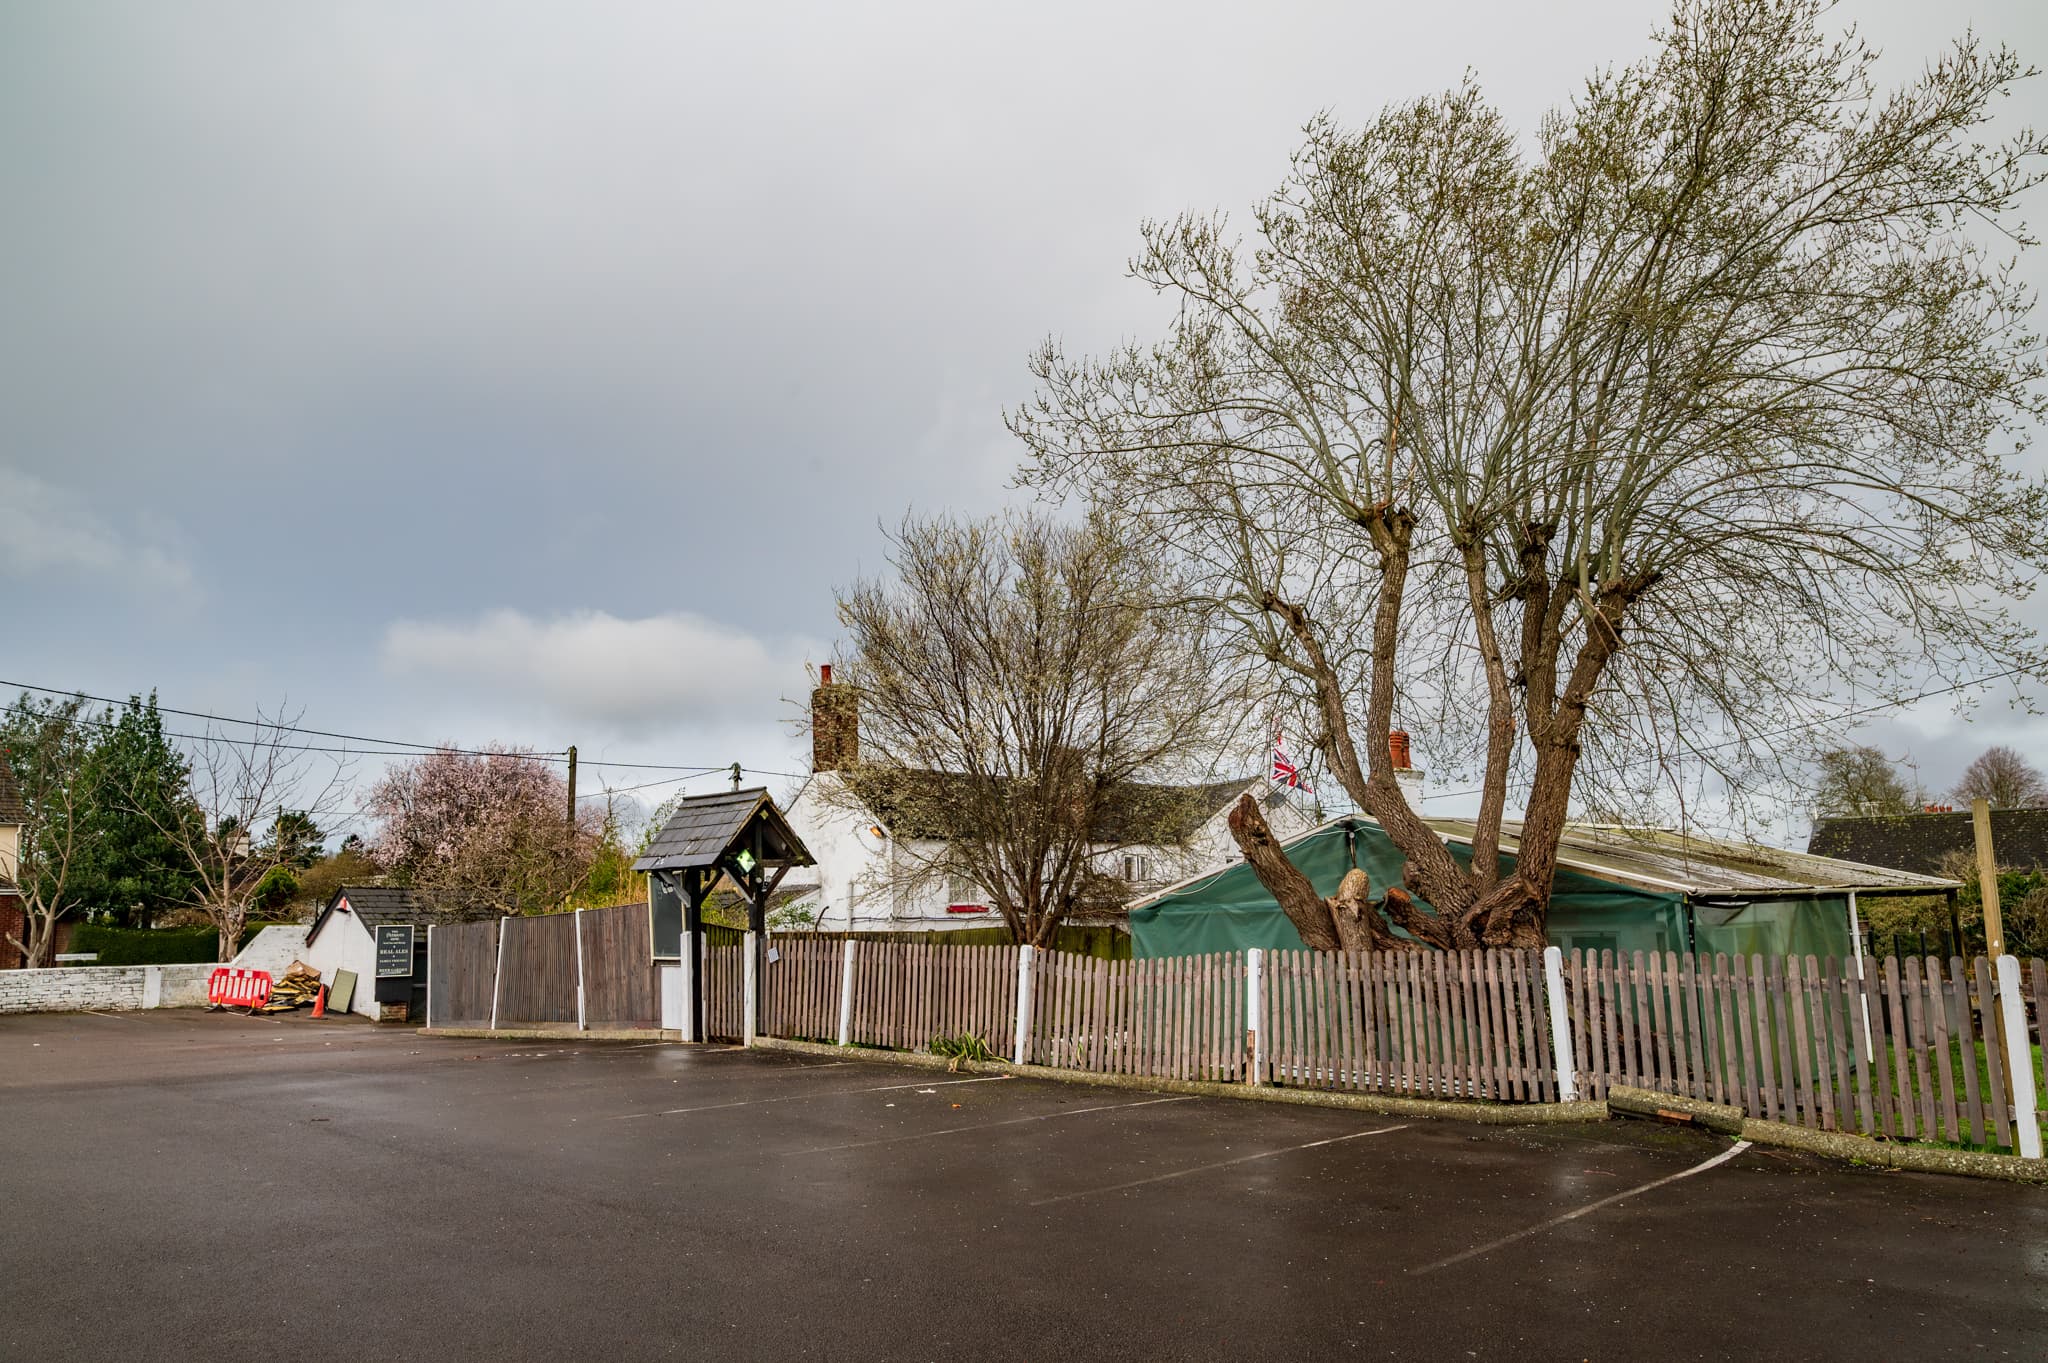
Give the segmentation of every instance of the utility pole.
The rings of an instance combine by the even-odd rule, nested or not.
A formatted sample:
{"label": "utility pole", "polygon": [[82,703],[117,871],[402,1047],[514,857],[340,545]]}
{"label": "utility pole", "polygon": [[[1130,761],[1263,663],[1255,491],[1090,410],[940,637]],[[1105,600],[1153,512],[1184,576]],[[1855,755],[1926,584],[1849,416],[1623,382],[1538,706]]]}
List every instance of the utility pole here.
{"label": "utility pole", "polygon": [[1975,844],[1988,957],[1993,961],[2005,954],[1998,884],[1998,875],[1993,843],[1989,800],[1978,796],[1972,802]]}
{"label": "utility pole", "polygon": [[572,744],[567,750],[567,821],[572,831],[577,825],[576,794],[577,778],[577,747]]}

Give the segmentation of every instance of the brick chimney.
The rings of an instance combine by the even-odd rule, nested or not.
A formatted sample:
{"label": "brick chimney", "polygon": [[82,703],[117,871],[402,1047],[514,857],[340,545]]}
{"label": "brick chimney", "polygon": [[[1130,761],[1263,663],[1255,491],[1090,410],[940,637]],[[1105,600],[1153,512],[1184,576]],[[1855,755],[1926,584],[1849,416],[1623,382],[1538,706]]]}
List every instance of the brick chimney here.
{"label": "brick chimney", "polygon": [[856,697],[852,686],[833,683],[831,665],[820,666],[819,685],[814,689],[811,700],[811,722],[813,742],[813,771],[818,773],[851,769],[858,761],[858,726]]}
{"label": "brick chimney", "polygon": [[1406,731],[1392,730],[1389,736],[1389,757],[1395,779],[1411,807],[1419,809],[1423,786],[1423,772],[1413,767],[1410,736]]}

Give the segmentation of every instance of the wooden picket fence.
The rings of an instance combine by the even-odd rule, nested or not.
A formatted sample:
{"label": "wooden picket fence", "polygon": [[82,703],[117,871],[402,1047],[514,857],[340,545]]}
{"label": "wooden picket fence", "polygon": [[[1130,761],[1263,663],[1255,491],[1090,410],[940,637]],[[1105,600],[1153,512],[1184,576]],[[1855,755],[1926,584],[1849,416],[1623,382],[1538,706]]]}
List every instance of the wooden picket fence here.
{"label": "wooden picket fence", "polygon": [[861,942],[856,954],[850,1040],[856,1043],[903,1049],[926,1049],[937,1036],[976,1036],[997,1055],[1008,1056],[1014,1043],[1018,948],[1013,946],[943,946],[927,944]]}
{"label": "wooden picket fence", "polygon": [[[1024,1045],[1018,1044],[1020,947],[854,940],[843,937],[773,936],[759,966],[761,1030],[766,1035],[924,1051],[942,1037],[976,1038],[994,1055],[1096,1073],[1504,1102],[1558,1101],[1567,1072],[1578,1096],[1599,1100],[1620,1084],[1731,1105],[1753,1118],[1894,1140],[2016,1151],[2029,1124],[2015,1107],[2009,1052],[2031,1057],[2036,1107],[2048,1092],[2037,1036],[2048,999],[2048,961],[2021,962],[2018,1008],[2029,1036],[2010,1039],[1990,960],[1924,957],[1864,959],[1571,951],[1552,977],[1541,951],[1339,953],[1244,951],[1124,961],[1053,951],[1030,952]],[[430,941],[429,1000],[434,1024],[516,1027],[565,1022],[651,1028],[658,1008],[643,907],[624,908],[437,928]],[[747,945],[706,943],[700,972],[708,1040],[744,1039]],[[1563,997],[1563,1015],[1553,1026],[1552,997]]]}
{"label": "wooden picket fence", "polygon": [[1028,1057],[1038,1064],[1093,1072],[1194,1080],[1235,1081],[1243,1078],[1248,1064],[1245,953],[1230,952],[1188,957],[1113,961],[1064,953],[1034,953],[1032,1031]]}
{"label": "wooden picket fence", "polygon": [[1447,1098],[1481,1098],[1502,1101],[1555,1101],[1557,1090],[1541,951],[1486,950],[1454,952],[1323,953],[1275,950],[1265,956],[1262,1020],[1264,1071],[1258,1079],[1293,1086]]}
{"label": "wooden picket fence", "polygon": [[[1603,1098],[1612,1085],[1625,1084],[1738,1106],[1750,1117],[1896,1140],[1918,1140],[2010,1150],[2016,1148],[2002,1013],[1993,990],[1990,961],[1915,957],[1854,960],[1663,953],[1574,953],[1566,969],[1576,1062],[1586,1095]],[[2048,998],[2048,963],[2035,959],[2022,964],[2032,1031]],[[2039,1052],[2034,1049],[2036,1092],[2041,1093]]]}

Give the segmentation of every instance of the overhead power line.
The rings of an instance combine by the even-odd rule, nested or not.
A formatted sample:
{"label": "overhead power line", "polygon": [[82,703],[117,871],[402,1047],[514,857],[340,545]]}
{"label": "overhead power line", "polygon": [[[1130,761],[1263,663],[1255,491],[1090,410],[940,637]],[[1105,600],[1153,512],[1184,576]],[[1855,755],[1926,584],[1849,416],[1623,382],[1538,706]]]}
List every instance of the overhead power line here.
{"label": "overhead power line", "polygon": [[[161,713],[201,719],[206,721],[377,745],[382,748],[429,752],[446,751],[468,756],[511,756],[529,760],[566,761],[567,752],[498,753],[477,749],[466,749],[443,743],[432,744],[317,729],[293,723],[259,718],[254,720],[168,706],[158,702],[155,708]],[[135,698],[121,699],[15,681],[0,679],[0,687],[11,687],[53,696],[74,697],[115,706],[125,705]],[[315,748],[308,751],[341,751]],[[220,737],[215,734],[196,737]]]}
{"label": "overhead power line", "polygon": [[[357,756],[421,756],[442,752],[471,757],[492,757],[567,764],[567,750],[530,752],[467,748],[444,743],[433,744],[319,729],[279,720],[242,718],[169,706],[156,701],[157,712],[247,728],[368,745],[360,747],[287,744],[274,744],[278,750]],[[676,772],[679,780],[729,771],[733,764],[686,764],[584,759],[581,766]],[[125,706],[130,700],[0,678],[0,686],[52,696],[81,699],[111,706]],[[224,734],[165,731],[165,736],[199,742],[225,742],[238,745],[252,745],[269,740],[239,739]],[[805,774],[741,766],[745,774],[803,779]],[[89,719],[80,721],[100,727],[112,727],[108,721]]]}

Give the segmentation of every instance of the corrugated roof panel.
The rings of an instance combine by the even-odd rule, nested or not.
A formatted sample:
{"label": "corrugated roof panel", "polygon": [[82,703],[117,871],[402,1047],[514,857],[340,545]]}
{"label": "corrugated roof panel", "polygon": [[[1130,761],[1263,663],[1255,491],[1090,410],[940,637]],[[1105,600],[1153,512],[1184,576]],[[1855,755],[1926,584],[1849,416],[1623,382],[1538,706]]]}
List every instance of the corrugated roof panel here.
{"label": "corrugated roof panel", "polygon": [[[1917,891],[1941,895],[1958,882],[1784,849],[1662,828],[1574,824],[1567,827],[1559,843],[1559,863],[1579,871],[1653,888],[1679,890],[1686,893],[1745,895],[1797,893],[1810,890]],[[1447,836],[1469,844],[1475,822],[1467,819],[1431,819],[1430,825]],[[1502,851],[1513,852],[1519,844],[1520,823],[1506,823],[1502,830]]]}

